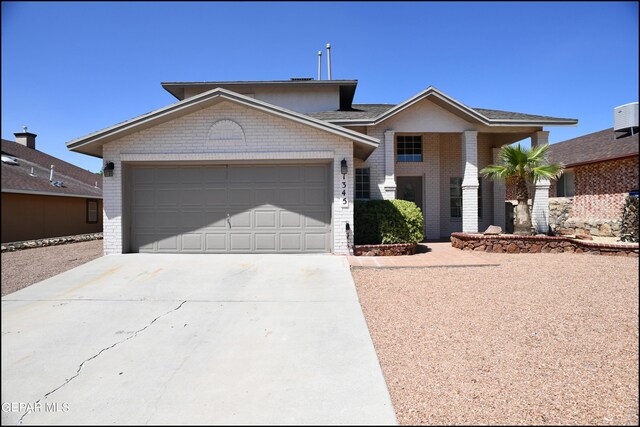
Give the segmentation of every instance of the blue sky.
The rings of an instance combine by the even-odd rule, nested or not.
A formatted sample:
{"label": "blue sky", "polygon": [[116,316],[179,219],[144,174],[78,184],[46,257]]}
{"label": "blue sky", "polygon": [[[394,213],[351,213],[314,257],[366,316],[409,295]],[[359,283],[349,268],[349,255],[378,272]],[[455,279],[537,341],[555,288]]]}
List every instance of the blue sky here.
{"label": "blue sky", "polygon": [[[280,80],[303,76],[317,77],[317,51],[332,43],[332,78],[359,80],[355,103],[399,103],[432,85],[469,106],[579,119],[578,127],[549,127],[551,143],[612,127],[614,107],[638,100],[638,2],[331,2],[323,3],[301,2],[265,3],[233,2],[2,2],[2,138],[13,140],[24,125],[38,136],[38,149],[92,171],[101,169],[102,160],[67,151],[65,142],[175,102],[175,98],[161,88],[160,81]],[[326,52],[323,58],[323,79],[326,75]]]}

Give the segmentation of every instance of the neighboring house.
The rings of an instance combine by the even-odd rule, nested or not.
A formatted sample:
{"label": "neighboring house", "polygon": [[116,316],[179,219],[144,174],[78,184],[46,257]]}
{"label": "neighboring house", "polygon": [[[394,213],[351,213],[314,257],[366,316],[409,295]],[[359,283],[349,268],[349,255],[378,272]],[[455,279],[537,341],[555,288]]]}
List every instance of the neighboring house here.
{"label": "neighboring house", "polygon": [[[495,160],[501,146],[531,137],[535,144],[548,142],[547,126],[575,126],[578,120],[469,107],[432,87],[399,104],[352,104],[358,81],[295,79],[288,81],[162,83],[163,87],[177,98],[178,102],[69,142],[68,149],[105,159],[105,164],[113,164],[113,176],[104,178],[104,242],[106,254],[133,252],[188,252],[192,253],[251,252],[319,252],[348,253],[346,226],[357,229],[353,221],[353,199],[407,199],[415,201],[424,213],[426,237],[434,240],[456,231],[476,232],[491,224],[505,225],[504,185],[479,179],[479,170]],[[539,196],[533,213],[537,228],[547,229],[547,199]],[[548,183],[541,183],[536,192],[548,195]]]}
{"label": "neighboring house", "polygon": [[630,192],[638,192],[639,168],[639,144],[637,128],[633,134],[616,139],[615,128],[611,128],[551,145],[549,152],[549,161],[553,163],[561,163],[565,165],[565,171],[559,180],[552,185],[550,191],[551,201],[550,222],[551,228],[557,231],[562,229],[566,232],[607,236],[619,236],[623,208],[626,198]]}
{"label": "neighboring house", "polygon": [[28,132],[15,133],[16,142],[2,139],[1,201],[2,211],[1,239],[3,243],[36,239],[102,232],[102,177],[37,150],[36,149],[36,135]]}

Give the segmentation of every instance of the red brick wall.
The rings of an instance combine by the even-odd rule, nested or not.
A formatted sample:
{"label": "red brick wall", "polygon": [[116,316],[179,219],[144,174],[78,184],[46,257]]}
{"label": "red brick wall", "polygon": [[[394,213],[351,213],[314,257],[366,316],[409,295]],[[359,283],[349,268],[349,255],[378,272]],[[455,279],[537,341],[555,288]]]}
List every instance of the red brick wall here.
{"label": "red brick wall", "polygon": [[624,201],[629,191],[638,190],[639,169],[639,158],[637,157],[607,161],[575,167],[575,196],[573,200],[573,211],[572,216],[576,218],[595,219],[617,219],[621,217]]}

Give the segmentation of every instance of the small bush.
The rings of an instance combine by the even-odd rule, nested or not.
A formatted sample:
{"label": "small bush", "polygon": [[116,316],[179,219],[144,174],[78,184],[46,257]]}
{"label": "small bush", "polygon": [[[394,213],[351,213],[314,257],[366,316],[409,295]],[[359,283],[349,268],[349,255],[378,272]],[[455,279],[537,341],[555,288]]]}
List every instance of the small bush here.
{"label": "small bush", "polygon": [[356,245],[373,244],[418,243],[424,239],[423,226],[423,216],[421,211],[415,203],[402,200],[370,200],[368,201],[355,201],[354,208],[354,239]]}

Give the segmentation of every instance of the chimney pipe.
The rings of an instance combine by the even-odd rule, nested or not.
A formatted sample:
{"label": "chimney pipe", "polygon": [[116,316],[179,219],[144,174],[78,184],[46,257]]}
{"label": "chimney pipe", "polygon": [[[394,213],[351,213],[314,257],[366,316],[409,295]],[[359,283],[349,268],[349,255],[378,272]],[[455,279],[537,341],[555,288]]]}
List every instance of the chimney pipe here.
{"label": "chimney pipe", "polygon": [[27,147],[31,149],[35,149],[36,145],[36,139],[37,135],[32,133],[27,132],[27,128],[25,125],[23,128],[23,132],[15,133],[14,134],[17,143]]}
{"label": "chimney pipe", "polygon": [[322,51],[318,51],[318,80],[321,80],[321,61]]}
{"label": "chimney pipe", "polygon": [[331,57],[330,52],[331,46],[328,42],[326,45],[327,53],[328,71],[328,80],[331,80]]}
{"label": "chimney pipe", "polygon": [[53,182],[54,165],[51,165],[50,174],[50,182]]}

